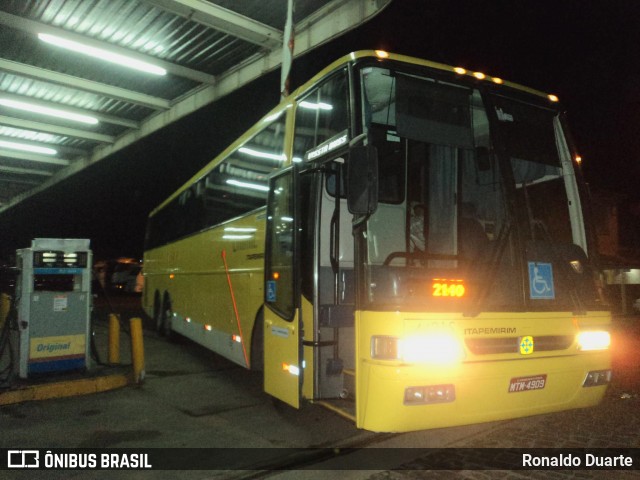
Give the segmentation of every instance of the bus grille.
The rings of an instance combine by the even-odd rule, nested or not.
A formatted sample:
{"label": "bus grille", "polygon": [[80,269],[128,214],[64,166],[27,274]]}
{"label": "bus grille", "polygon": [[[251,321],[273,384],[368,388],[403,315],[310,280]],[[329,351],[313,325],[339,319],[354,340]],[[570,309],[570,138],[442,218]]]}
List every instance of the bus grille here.
{"label": "bus grille", "polygon": [[[508,353],[519,353],[519,345],[520,337],[507,337],[505,338],[469,338],[465,339],[465,343],[471,352],[476,355],[482,355]],[[570,347],[574,340],[574,336],[568,335],[563,336],[538,336],[534,337],[534,352],[564,350]]]}

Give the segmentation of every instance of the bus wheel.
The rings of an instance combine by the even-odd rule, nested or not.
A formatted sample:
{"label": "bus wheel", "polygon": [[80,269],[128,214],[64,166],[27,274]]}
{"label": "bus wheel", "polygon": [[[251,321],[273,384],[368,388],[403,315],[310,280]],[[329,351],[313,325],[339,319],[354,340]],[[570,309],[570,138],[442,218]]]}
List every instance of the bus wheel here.
{"label": "bus wheel", "polygon": [[172,336],[171,321],[173,314],[170,298],[166,294],[161,311],[160,334],[170,339]]}

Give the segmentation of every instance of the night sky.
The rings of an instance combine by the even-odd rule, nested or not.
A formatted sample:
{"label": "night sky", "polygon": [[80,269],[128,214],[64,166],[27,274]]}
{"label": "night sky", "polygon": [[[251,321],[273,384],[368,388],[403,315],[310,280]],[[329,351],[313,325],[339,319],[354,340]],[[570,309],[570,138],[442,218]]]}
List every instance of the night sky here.
{"label": "night sky", "polygon": [[[353,50],[379,48],[480,71],[557,95],[568,112],[573,135],[582,155],[584,175],[593,189],[639,196],[640,174],[640,4],[637,0],[588,1],[580,0],[545,1],[492,0],[393,0],[391,5],[373,20],[344,36],[294,61],[291,85],[295,88],[331,61]],[[91,238],[95,258],[141,257],[146,217],[151,210],[276,104],[279,100],[279,72],[274,72],[215,103],[125,149],[0,215],[0,259],[6,259],[17,248],[28,247],[34,237]]]}

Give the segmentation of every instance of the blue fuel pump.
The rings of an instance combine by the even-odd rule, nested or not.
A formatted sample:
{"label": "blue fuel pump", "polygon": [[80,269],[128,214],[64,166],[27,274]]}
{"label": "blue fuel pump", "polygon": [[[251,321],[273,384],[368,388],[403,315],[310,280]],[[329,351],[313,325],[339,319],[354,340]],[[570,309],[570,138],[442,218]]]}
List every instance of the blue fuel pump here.
{"label": "blue fuel pump", "polygon": [[90,368],[90,331],[92,254],[89,239],[63,239],[35,238],[29,248],[21,249],[16,252],[17,266],[20,271],[16,287],[16,297],[19,343],[17,366],[19,377],[24,378],[38,374],[74,370],[86,370]]}

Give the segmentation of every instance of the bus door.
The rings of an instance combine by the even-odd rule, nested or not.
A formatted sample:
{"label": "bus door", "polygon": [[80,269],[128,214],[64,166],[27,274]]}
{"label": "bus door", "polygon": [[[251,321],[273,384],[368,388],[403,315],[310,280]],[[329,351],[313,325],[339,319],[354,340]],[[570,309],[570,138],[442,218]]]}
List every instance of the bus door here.
{"label": "bus door", "polygon": [[264,354],[264,388],[267,393],[296,408],[300,407],[301,388],[304,370],[301,361],[302,340],[298,278],[298,251],[296,237],[298,218],[296,214],[296,193],[293,167],[270,179],[268,196],[265,263]]}
{"label": "bus door", "polygon": [[354,246],[352,232],[352,216],[348,211],[344,194],[345,174],[346,170],[343,158],[338,158],[326,163],[318,180],[316,198],[317,199],[318,231],[316,238],[316,278],[314,296],[314,392],[316,400],[327,400],[335,407],[351,416],[355,411],[355,359],[354,304],[355,287],[354,274]]}

